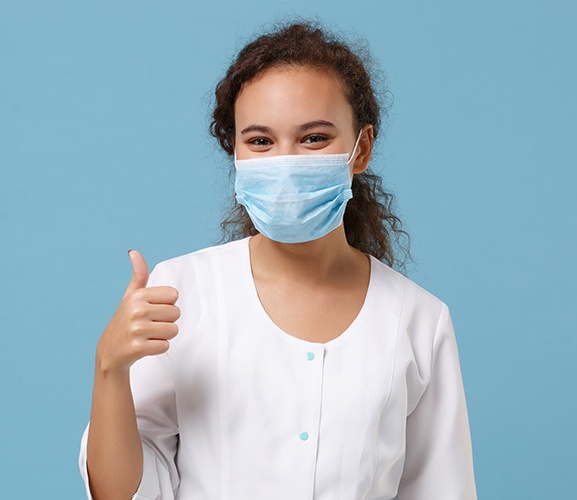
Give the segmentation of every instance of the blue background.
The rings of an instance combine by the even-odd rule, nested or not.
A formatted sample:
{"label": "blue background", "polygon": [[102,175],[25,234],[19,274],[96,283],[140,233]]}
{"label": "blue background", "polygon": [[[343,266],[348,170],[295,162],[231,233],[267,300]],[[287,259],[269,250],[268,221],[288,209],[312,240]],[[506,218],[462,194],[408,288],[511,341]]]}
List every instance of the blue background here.
{"label": "blue background", "polygon": [[206,132],[212,91],[234,53],[263,24],[289,15],[317,16],[348,35],[365,37],[386,73],[394,102],[374,164],[398,198],[400,213],[412,235],[415,260],[408,276],[450,304],[458,338],[471,422],[479,498],[497,500],[571,498],[577,462],[576,403],[576,238],[577,4],[571,0],[527,1],[299,1],[156,1],[0,0],[0,297],[1,361],[0,464],[2,499],[80,499],[84,495],[76,464],[80,437],[89,416],[94,350],[99,336],[122,295],[131,273],[126,250],[140,248],[150,264],[209,245],[219,239],[218,221],[230,189],[228,164]]}

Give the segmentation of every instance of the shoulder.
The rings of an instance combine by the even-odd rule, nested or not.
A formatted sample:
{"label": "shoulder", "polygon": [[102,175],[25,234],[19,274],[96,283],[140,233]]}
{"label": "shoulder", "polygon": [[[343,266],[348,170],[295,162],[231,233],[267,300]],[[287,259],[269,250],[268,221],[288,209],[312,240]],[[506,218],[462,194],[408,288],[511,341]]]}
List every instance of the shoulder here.
{"label": "shoulder", "polygon": [[174,285],[183,280],[190,282],[191,277],[197,280],[210,275],[228,273],[241,267],[239,264],[248,256],[248,238],[219,245],[205,248],[160,262],[154,269],[150,279],[168,284]]}
{"label": "shoulder", "polygon": [[437,318],[447,306],[443,301],[407,277],[374,258],[371,258],[371,264],[374,268],[374,275],[376,283],[381,294],[394,294],[401,302],[401,306],[404,314],[418,312],[431,314]]}
{"label": "shoulder", "polygon": [[177,271],[187,269],[194,266],[203,265],[208,265],[212,263],[217,263],[220,265],[227,260],[243,258],[242,256],[248,249],[248,238],[237,240],[220,245],[213,246],[205,248],[160,262],[157,266],[165,268],[169,271]]}
{"label": "shoulder", "polygon": [[[379,283],[380,293],[379,301],[383,316],[387,314],[385,310],[390,311],[394,318],[394,328],[396,332],[397,358],[406,360],[399,366],[404,366],[415,380],[426,381],[430,379],[433,359],[440,345],[444,345],[448,339],[450,346],[454,344],[454,332],[448,307],[443,301],[405,276],[381,263],[375,268]],[[416,372],[409,370],[409,366],[413,366]]]}

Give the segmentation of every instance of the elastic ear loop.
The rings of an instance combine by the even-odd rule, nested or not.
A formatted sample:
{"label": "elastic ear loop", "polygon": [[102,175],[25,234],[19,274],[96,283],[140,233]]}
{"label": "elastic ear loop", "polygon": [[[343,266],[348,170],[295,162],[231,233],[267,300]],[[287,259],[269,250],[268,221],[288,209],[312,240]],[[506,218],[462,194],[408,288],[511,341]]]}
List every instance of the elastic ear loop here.
{"label": "elastic ear loop", "polygon": [[348,162],[347,160],[347,165],[349,165],[352,160],[353,159],[360,141],[360,139],[362,135],[363,129],[361,129],[356,140],[353,150],[350,156]]}

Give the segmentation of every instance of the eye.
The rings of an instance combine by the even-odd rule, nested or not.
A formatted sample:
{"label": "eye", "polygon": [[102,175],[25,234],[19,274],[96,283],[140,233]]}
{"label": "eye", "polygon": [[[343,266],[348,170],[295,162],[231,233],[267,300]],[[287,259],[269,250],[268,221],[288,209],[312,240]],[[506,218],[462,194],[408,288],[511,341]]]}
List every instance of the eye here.
{"label": "eye", "polygon": [[303,142],[311,144],[318,144],[329,140],[329,139],[326,135],[320,134],[313,134],[304,138]]}
{"label": "eye", "polygon": [[273,143],[272,142],[271,140],[265,137],[254,137],[256,138],[252,138],[247,141],[250,145],[257,147],[264,147],[269,146]]}

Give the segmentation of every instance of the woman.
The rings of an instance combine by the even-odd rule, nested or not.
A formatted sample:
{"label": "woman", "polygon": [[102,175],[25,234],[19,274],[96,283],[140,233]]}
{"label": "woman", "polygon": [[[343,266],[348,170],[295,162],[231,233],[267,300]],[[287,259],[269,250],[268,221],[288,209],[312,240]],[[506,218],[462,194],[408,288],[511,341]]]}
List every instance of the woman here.
{"label": "woman", "polygon": [[327,499],[469,500],[476,498],[466,409],[455,341],[447,306],[389,267],[396,262],[392,242],[402,231],[376,176],[366,173],[379,127],[379,108],[363,61],[344,44],[311,25],[297,23],[260,37],[243,49],[217,88],[212,130],[226,153],[235,157],[237,205],[224,225],[243,238],[159,264],[149,278],[145,261],[137,251],[128,252],[135,272],[121,303],[98,343],[91,423],[82,443],[81,466],[89,495],[96,499]]}

